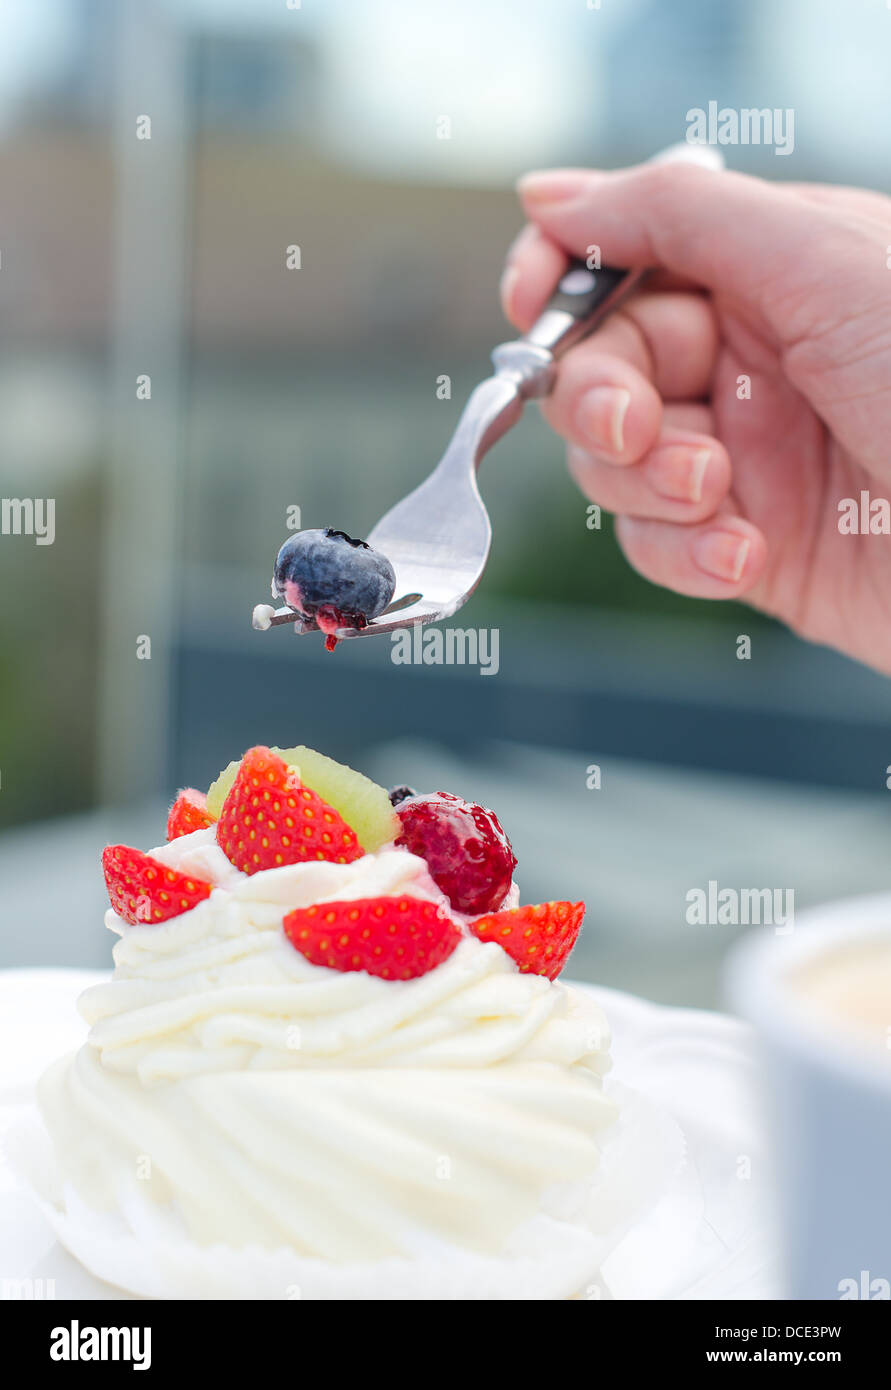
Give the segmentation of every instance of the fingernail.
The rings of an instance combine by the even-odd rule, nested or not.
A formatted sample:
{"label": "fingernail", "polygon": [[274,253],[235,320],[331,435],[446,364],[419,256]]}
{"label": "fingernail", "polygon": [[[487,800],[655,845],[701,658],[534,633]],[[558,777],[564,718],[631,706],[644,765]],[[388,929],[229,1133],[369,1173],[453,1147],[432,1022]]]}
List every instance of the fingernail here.
{"label": "fingernail", "polygon": [[712,452],[707,448],[692,450],[686,446],[669,446],[656,451],[647,467],[647,478],[654,491],[666,498],[694,503],[702,500],[704,478]]}
{"label": "fingernail", "polygon": [[714,530],[706,533],[695,540],[692,549],[694,561],[705,573],[729,582],[738,582],[742,575],[751,544],[750,540],[730,532]]}
{"label": "fingernail", "polygon": [[567,170],[547,170],[532,172],[521,177],[516,184],[517,191],[524,202],[532,204],[557,203],[576,198],[583,190],[588,180],[588,174],[584,171],[575,172]]}
{"label": "fingernail", "polygon": [[512,265],[507,265],[502,274],[499,285],[499,294],[501,304],[506,313],[509,313],[513,294],[520,276],[519,267]]}
{"label": "fingernail", "polygon": [[577,412],[577,422],[581,431],[592,444],[602,450],[619,453],[624,449],[624,419],[632,397],[630,391],[623,388],[597,387],[586,392],[581,399]]}

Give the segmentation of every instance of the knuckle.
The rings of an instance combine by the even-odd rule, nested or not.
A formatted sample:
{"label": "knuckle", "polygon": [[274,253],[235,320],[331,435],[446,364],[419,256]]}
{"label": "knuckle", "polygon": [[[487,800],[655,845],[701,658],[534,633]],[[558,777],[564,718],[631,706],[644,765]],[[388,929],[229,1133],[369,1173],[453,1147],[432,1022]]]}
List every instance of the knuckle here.
{"label": "knuckle", "polygon": [[643,166],[640,172],[641,185],[648,199],[660,202],[669,198],[678,199],[694,198],[701,192],[704,178],[712,178],[712,172],[691,163],[676,163],[652,164]]}

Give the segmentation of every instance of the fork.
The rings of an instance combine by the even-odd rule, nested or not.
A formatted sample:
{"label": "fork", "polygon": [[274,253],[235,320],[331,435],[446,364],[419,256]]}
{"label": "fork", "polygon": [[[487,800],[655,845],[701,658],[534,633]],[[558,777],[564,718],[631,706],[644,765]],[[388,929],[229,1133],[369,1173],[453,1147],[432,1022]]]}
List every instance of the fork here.
{"label": "fork", "polygon": [[[367,537],[368,544],[388,558],[395,569],[397,599],[363,629],[338,628],[337,639],[373,636],[450,617],[467,601],[482,577],[490,550],[491,524],[478,488],[477,475],[482,458],[519,418],[526,400],[547,395],[553,384],[556,363],[567,350],[589,334],[641,283],[648,271],[590,267],[585,261],[572,260],[538,320],[523,337],[497,346],[491,355],[495,371],[471,393],[443,457],[428,478],[386,513]],[[693,162],[720,169],[724,161],[714,147],[680,143],[655,156],[652,162]],[[291,622],[299,635],[318,629],[296,617],[293,609],[259,605],[254,609],[253,626],[261,630]]]}

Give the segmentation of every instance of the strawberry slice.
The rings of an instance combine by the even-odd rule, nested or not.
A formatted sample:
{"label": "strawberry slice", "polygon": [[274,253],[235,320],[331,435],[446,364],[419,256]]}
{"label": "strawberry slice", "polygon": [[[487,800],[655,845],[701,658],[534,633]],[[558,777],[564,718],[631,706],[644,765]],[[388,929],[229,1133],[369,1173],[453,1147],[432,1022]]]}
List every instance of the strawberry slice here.
{"label": "strawberry slice", "polygon": [[585,911],[585,903],[560,901],[507,910],[482,916],[470,923],[470,930],[482,941],[496,941],[516,962],[521,972],[540,974],[553,981],[562,970],[578,937]]}
{"label": "strawberry slice", "polygon": [[408,980],[424,975],[449,957],[461,939],[459,928],[433,901],[409,897],[382,897],[326,902],[294,910],[284,918],[284,930],[292,945],[312,963],[345,972],[363,970],[376,977],[394,980]]}
{"label": "strawberry slice", "polygon": [[190,910],[209,896],[212,886],[209,882],[177,871],[139,850],[122,845],[115,845],[105,848],[102,858],[103,870],[111,904],[119,916],[132,925],[153,924],[168,920]]}
{"label": "strawberry slice", "polygon": [[302,785],[297,771],[266,747],[257,745],[244,755],[234,782],[224,802],[217,828],[217,840],[230,862],[247,874],[309,860],[350,863],[364,854],[356,834],[335,810],[312,790]]}
{"label": "strawberry slice", "polygon": [[180,791],[169,812],[167,824],[167,838],[168,842],[187,834],[210,827],[215,822],[215,818],[209,814],[206,808],[206,794],[194,788],[187,788]]}

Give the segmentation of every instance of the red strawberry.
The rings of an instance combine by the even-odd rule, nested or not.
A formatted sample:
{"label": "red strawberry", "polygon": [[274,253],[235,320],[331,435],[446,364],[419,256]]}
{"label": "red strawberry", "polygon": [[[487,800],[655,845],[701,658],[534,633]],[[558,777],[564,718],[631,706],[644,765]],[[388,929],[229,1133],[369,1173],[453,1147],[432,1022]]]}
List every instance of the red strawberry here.
{"label": "red strawberry", "polygon": [[209,882],[177,871],[137,849],[116,845],[106,847],[102,857],[103,869],[111,903],[115,911],[127,922],[136,925],[162,922],[186,912],[208,897],[213,887]]}
{"label": "red strawberry", "polygon": [[537,973],[553,981],[561,972],[578,937],[585,911],[584,902],[571,903],[562,901],[521,907],[479,917],[470,924],[470,930],[482,941],[496,941],[516,962],[521,972]]}
{"label": "red strawberry", "polygon": [[234,783],[224,803],[217,828],[217,841],[231,862],[246,874],[308,860],[320,860],[348,864],[364,854],[355,833],[334,809],[309,788],[302,785],[297,771],[266,747],[256,746],[244,755]]}
{"label": "red strawberry", "polygon": [[455,923],[432,901],[405,896],[326,902],[292,911],[284,919],[284,930],[292,945],[312,963],[347,972],[361,970],[383,979],[408,980],[423,975],[448,959],[462,936]]}
{"label": "red strawberry", "polygon": [[214,818],[206,810],[206,794],[194,788],[182,789],[170,810],[167,823],[167,842],[179,837],[210,826],[214,823]]}

